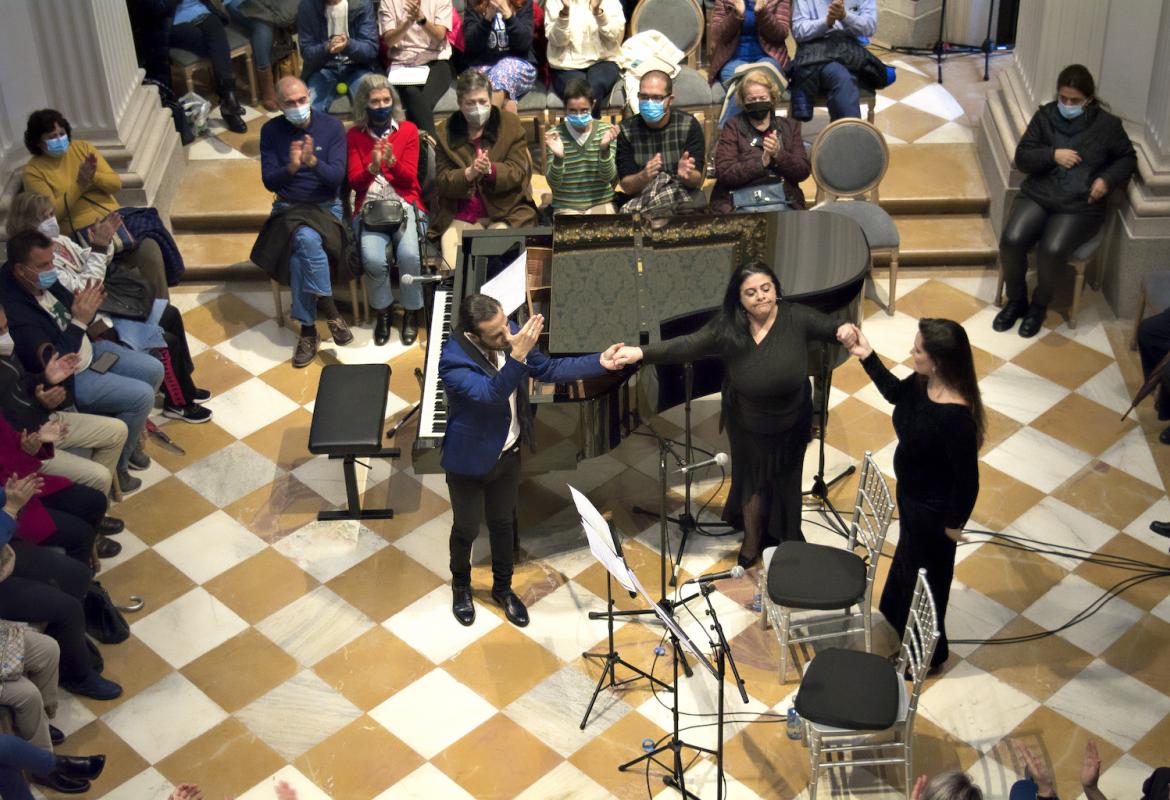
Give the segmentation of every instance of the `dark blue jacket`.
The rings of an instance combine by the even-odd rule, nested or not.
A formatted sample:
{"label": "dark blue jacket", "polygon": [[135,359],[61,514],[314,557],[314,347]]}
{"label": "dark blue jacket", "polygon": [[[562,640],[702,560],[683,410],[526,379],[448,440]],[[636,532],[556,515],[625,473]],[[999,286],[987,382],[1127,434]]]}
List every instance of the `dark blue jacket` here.
{"label": "dark blue jacket", "polygon": [[[312,111],[308,125],[299,129],[282,116],[270,119],[262,126],[260,136],[260,154],[264,187],[277,194],[280,199],[296,203],[310,203],[317,204],[338,199],[339,189],[345,180],[346,168],[346,134],[342,122],[324,112]],[[319,163],[313,168],[303,167],[294,174],[288,173],[289,149],[292,141],[304,139],[307,133],[313,137],[314,151]]]}
{"label": "dark blue jacket", "polygon": [[469,66],[492,66],[506,55],[524,59],[535,65],[536,59],[533,52],[534,26],[533,2],[527,2],[519,9],[514,9],[512,15],[503,22],[507,39],[507,52],[498,48],[492,30],[496,14],[495,9],[489,9],[487,16],[481,16],[472,4],[468,4],[463,16],[464,58]]}
{"label": "dark blue jacket", "polygon": [[[78,352],[86,333],[80,326],[70,323],[62,332],[56,321],[16,279],[10,263],[5,263],[0,270],[0,302],[6,313],[9,327],[15,346],[15,353],[26,370],[32,373],[41,373],[45,369],[40,357],[41,346],[47,341],[56,353],[64,354]],[[58,282],[48,289],[68,310],[72,308],[73,294]],[[72,376],[64,385],[72,392]]]}
{"label": "dark blue jacket", "polygon": [[[332,56],[328,51],[328,31],[325,13],[325,0],[301,0],[297,16],[298,41],[303,63],[301,78],[305,80],[325,66]],[[377,69],[379,35],[375,7],[367,0],[348,0],[348,26],[349,42],[342,52],[354,63]]]}
{"label": "dark blue jacket", "polygon": [[[509,357],[498,371],[466,337],[461,329],[456,328],[444,346],[440,357],[439,374],[445,388],[448,405],[448,420],[441,462],[443,469],[451,474],[484,475],[490,471],[500,456],[511,422],[508,398],[513,391],[517,392],[516,405],[520,428],[521,440],[533,448],[532,414],[527,395],[527,381],[529,377],[545,383],[570,382],[606,374],[607,370],[600,364],[599,354],[567,358],[550,358],[536,349],[529,352],[526,364]],[[515,323],[508,323],[514,334],[517,329]]]}

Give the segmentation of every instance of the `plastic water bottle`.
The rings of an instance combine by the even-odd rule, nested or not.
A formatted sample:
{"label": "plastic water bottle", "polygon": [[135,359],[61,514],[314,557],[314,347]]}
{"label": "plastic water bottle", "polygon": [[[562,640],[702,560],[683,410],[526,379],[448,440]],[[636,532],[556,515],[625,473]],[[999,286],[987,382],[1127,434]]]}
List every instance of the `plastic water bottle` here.
{"label": "plastic water bottle", "polygon": [[642,739],[642,748],[646,753],[652,752],[655,748],[655,743],[653,739],[649,738]]}
{"label": "plastic water bottle", "polygon": [[762,595],[759,593],[754,593],[750,606],[750,610],[757,613],[762,612]]}
{"label": "plastic water bottle", "polygon": [[789,739],[798,740],[802,738],[803,730],[803,722],[796,711],[795,707],[790,707],[787,713],[787,735]]}
{"label": "plastic water bottle", "polygon": [[654,652],[656,656],[663,657],[666,653],[666,648],[660,645],[654,648]]}

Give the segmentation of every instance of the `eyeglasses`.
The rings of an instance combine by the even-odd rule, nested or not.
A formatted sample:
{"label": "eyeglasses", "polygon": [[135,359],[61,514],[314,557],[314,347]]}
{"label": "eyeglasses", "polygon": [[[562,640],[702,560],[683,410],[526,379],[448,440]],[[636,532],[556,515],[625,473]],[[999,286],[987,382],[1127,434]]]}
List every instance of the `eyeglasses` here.
{"label": "eyeglasses", "polygon": [[651,95],[639,92],[637,96],[639,101],[664,102],[669,98],[669,95]]}

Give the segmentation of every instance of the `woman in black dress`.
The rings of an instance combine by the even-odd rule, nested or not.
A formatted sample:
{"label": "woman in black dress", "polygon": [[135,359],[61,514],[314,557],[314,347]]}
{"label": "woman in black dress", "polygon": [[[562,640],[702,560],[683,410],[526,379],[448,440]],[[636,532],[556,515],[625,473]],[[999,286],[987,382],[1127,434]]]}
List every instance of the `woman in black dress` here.
{"label": "woman in black dress", "polygon": [[933,675],[949,656],[945,625],[945,615],[953,572],[956,547],[977,497],[979,488],[978,453],[984,439],[985,419],[968,338],[962,326],[952,320],[921,318],[918,333],[913,346],[914,374],[899,380],[886,368],[856,325],[842,335],[841,342],[858,358],[885,399],[894,405],[893,424],[899,441],[893,457],[901,533],[878,608],[901,637],[904,631],[919,569],[923,567],[936,605],[940,635],[930,666]]}
{"label": "woman in black dress", "polygon": [[783,301],[777,276],[767,265],[757,262],[739,266],[729,281],[719,314],[695,334],[641,347],[623,347],[615,358],[622,365],[644,360],[647,364],[679,363],[717,355],[725,366],[721,421],[729,435],[732,466],[732,483],[723,518],[745,534],[737,562],[746,567],[756,563],[765,547],[786,540],[804,540],[800,529],[802,468],[805,450],[811,438],[812,407],[807,358],[809,340],[831,342],[852,328],[847,324],[839,326],[834,319],[808,307]]}

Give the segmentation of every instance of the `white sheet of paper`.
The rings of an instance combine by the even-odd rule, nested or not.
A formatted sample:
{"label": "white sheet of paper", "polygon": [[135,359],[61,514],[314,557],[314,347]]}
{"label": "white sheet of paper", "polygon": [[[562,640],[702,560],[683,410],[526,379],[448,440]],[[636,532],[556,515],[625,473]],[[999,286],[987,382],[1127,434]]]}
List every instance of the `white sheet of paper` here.
{"label": "white sheet of paper", "polygon": [[494,277],[481,286],[480,292],[499,301],[506,316],[509,316],[525,303],[526,297],[525,291],[526,285],[526,251],[521,251],[518,257]]}
{"label": "white sheet of paper", "polygon": [[572,486],[568,485],[585,530],[591,551],[595,557],[627,591],[635,591],[635,577],[622,558],[617,555],[614,548],[608,525],[591,501]]}
{"label": "white sheet of paper", "polygon": [[425,65],[417,66],[391,66],[387,73],[387,77],[390,83],[394,85],[421,85],[426,83],[429,75],[429,66]]}

